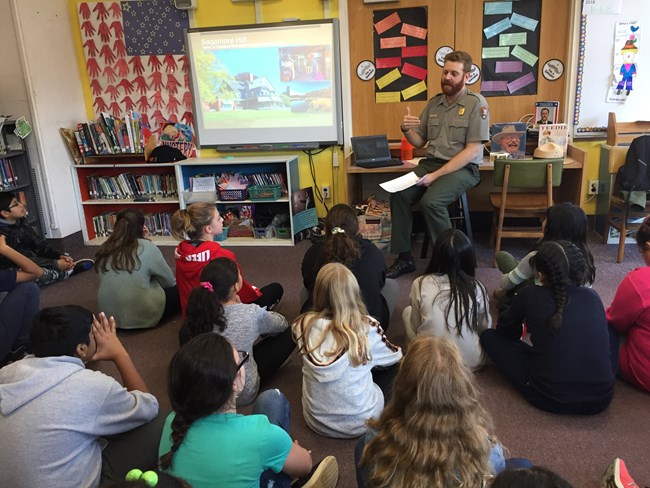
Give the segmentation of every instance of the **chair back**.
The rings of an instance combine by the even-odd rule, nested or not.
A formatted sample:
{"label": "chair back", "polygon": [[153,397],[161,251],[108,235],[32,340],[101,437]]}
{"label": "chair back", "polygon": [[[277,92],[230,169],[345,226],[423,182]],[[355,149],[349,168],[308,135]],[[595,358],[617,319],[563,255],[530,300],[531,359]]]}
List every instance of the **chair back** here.
{"label": "chair back", "polygon": [[611,146],[609,153],[609,174],[616,174],[621,166],[625,163],[626,157],[629,147],[630,146]]}
{"label": "chair back", "polygon": [[494,162],[493,185],[499,187],[503,186],[506,172],[506,167],[509,166],[509,177],[508,186],[520,188],[541,188],[547,185],[547,165],[552,163],[552,186],[555,187],[561,185],[564,159],[562,158],[547,159],[522,160],[512,159],[496,159]]}

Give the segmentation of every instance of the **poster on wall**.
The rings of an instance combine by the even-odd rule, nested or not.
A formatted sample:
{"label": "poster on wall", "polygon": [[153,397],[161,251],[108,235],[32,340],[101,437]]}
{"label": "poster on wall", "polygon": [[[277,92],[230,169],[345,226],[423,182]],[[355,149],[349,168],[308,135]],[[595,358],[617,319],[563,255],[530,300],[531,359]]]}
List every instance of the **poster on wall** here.
{"label": "poster on wall", "polygon": [[613,67],[612,68],[613,78],[612,83],[608,89],[606,103],[625,103],[629,97],[633,95],[634,91],[634,83],[637,76],[638,64],[637,57],[640,47],[640,26],[638,21],[630,21],[626,22],[617,22],[615,30],[614,51]]}
{"label": "poster on wall", "polygon": [[481,94],[487,97],[500,96],[530,95],[537,94],[540,35],[541,0],[522,0],[509,2],[495,1],[487,1],[483,3],[482,72]]}
{"label": "poster on wall", "polygon": [[95,113],[106,112],[118,118],[131,111],[139,112],[142,120],[153,128],[157,128],[164,122],[182,122],[193,125],[192,103],[188,76],[189,66],[185,55],[183,30],[190,27],[187,11],[175,9],[173,0],[150,0],[145,2],[124,1],[120,2],[82,2],[78,4],[78,10],[81,38]]}
{"label": "poster on wall", "polygon": [[377,10],[373,12],[375,72],[375,103],[383,103],[409,101],[427,101],[427,7],[422,7],[384,10]]}

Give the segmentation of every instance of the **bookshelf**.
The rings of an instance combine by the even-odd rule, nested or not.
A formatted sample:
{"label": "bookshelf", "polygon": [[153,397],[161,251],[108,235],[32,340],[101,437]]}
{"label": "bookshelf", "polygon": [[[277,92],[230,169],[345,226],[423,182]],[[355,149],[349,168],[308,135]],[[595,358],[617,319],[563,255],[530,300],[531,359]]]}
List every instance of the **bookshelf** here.
{"label": "bookshelf", "polygon": [[189,204],[186,200],[191,189],[191,177],[228,173],[239,173],[243,175],[248,175],[264,173],[269,174],[281,174],[288,190],[276,199],[253,200],[249,198],[225,201],[215,200],[221,213],[231,208],[236,208],[243,205],[248,206],[254,206],[254,221],[262,226],[255,229],[262,230],[264,225],[275,215],[280,214],[288,215],[286,232],[283,238],[274,237],[270,238],[250,237],[228,237],[219,243],[225,246],[290,246],[294,245],[293,218],[293,212],[290,195],[300,189],[298,169],[298,157],[295,155],[213,158],[190,159],[175,163],[180,207],[184,208]]}
{"label": "bookshelf", "polygon": [[[175,185],[170,184],[176,180],[175,163],[145,164],[143,154],[122,154],[120,155],[101,155],[84,157],[85,164],[72,166],[72,172],[84,242],[88,245],[101,245],[106,239],[116,213],[127,207],[138,207],[145,213],[150,234],[149,238],[158,245],[175,245],[179,243],[170,234],[169,219],[172,213],[180,207]],[[143,197],[143,201],[138,201],[136,197]]]}
{"label": "bookshelf", "polygon": [[24,141],[14,134],[15,121],[6,120],[0,132],[0,191],[10,191],[16,194],[17,199],[27,206],[28,212],[27,219],[28,223],[38,235],[44,236],[43,229],[40,218],[41,214],[40,197],[36,185],[35,177]]}
{"label": "bookshelf", "polygon": [[[187,198],[191,189],[191,178],[208,174],[239,173],[243,175],[262,174],[280,174],[286,186],[286,192],[276,198],[220,201],[215,194],[212,199],[222,212],[244,205],[254,207],[254,220],[264,226],[277,214],[287,215],[286,227],[280,237],[259,237],[259,232],[254,233],[257,237],[229,237],[219,242],[224,246],[290,246],[294,244],[293,229],[293,213],[290,195],[300,189],[297,155],[190,159],[173,163],[144,163],[142,154],[117,154],[108,155],[84,156],[84,164],[71,167],[84,243],[88,245],[100,245],[106,240],[111,220],[117,212],[128,207],[138,207],[151,218],[159,219],[147,225],[150,231],[150,239],[158,245],[177,245],[178,241],[170,235],[169,219],[173,212],[188,205]],[[169,182],[173,176],[176,185],[173,191],[151,182],[156,179]],[[134,194],[137,184],[144,195],[153,197],[153,201],[137,201]],[[154,235],[156,228],[155,223],[160,224],[160,235]],[[136,183],[139,176],[141,183]]]}

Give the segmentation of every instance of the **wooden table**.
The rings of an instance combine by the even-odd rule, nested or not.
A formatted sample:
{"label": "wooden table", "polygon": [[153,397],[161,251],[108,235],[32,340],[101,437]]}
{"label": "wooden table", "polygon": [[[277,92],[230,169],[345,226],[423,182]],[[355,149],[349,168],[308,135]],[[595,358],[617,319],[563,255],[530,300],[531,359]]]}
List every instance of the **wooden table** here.
{"label": "wooden table", "polygon": [[[417,165],[406,163],[400,166],[366,169],[355,166],[351,158],[347,158],[345,166],[346,175],[344,193],[347,198],[347,203],[351,204],[373,194],[382,200],[388,200],[388,194],[379,187],[379,183],[395,178],[414,169]],[[556,202],[569,201],[581,206],[584,198],[582,191],[584,184],[584,167],[586,159],[586,152],[574,146],[569,145],[565,160],[562,181],[561,185],[555,190],[554,198]],[[468,192],[468,204],[471,211],[493,211],[489,199],[489,192],[501,191],[492,184],[494,164],[485,156],[483,164],[479,166],[481,181],[479,185]],[[391,153],[398,157],[399,148],[391,146]]]}

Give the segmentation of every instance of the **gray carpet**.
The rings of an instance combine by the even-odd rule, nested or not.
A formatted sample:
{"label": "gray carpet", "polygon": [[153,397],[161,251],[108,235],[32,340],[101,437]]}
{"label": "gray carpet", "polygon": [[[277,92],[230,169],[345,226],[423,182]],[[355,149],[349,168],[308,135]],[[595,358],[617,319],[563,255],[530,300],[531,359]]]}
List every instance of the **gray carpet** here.
{"label": "gray carpet", "polygon": [[[494,422],[494,432],[512,457],[527,457],[537,464],[551,468],[572,482],[575,487],[599,487],[600,478],[612,457],[622,457],[639,486],[650,486],[650,465],[646,449],[650,440],[650,396],[618,380],[612,405],[603,413],[593,417],[562,416],[545,413],[529,406],[495,369],[491,364],[476,374],[483,401]],[[233,248],[248,281],[259,286],[275,281],[280,282],[286,291],[278,311],[284,314],[290,322],[297,316],[300,306],[298,295],[301,287],[300,263],[309,243],[303,242],[292,248],[269,248],[239,247]],[[292,436],[311,451],[315,460],[332,453],[337,457],[340,468],[339,488],[357,486],[354,479],[353,450],[355,441],[327,439],[312,432],[301,417],[301,370],[299,358],[296,353],[265,387],[278,387],[287,395],[293,408]],[[152,330],[120,332],[120,336],[152,392],[158,397],[163,408],[168,409],[169,403],[166,397],[166,370],[169,359],[178,347],[177,339],[180,317]],[[602,245],[597,236],[590,236],[590,246],[597,263],[597,277],[594,286],[606,306],[610,303],[618,285],[627,272],[643,264],[635,245],[627,245],[624,263],[616,264],[616,245]],[[98,279],[94,272],[87,272],[43,290],[41,305],[81,304],[96,313],[96,294]],[[416,274],[399,277],[400,293],[387,335],[394,342],[404,347],[405,339],[400,313],[407,303],[411,283]],[[501,274],[491,267],[493,252],[483,244],[487,237],[479,235],[476,248],[479,264],[478,275],[491,293]],[[92,257],[97,249],[83,246],[79,234],[64,240],[64,244],[75,258]],[[521,258],[532,245],[531,241],[504,240],[503,248]],[[173,247],[162,247],[163,253],[173,270]],[[416,259],[419,273],[425,269],[427,260]],[[115,369],[102,364],[101,371],[116,375]]]}

